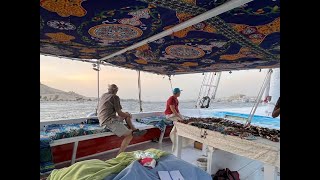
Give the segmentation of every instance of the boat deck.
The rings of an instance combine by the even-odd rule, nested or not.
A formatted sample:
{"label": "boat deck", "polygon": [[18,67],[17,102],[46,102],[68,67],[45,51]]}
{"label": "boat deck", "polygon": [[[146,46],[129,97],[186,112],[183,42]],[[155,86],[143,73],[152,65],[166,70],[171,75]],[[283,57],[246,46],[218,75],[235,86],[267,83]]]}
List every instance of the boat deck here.
{"label": "boat deck", "polygon": [[[172,150],[172,143],[170,139],[171,138],[164,138],[162,143],[161,144],[156,142],[148,142],[137,144],[138,145],[129,146],[126,151],[147,150],[145,149],[153,148],[160,149],[167,152],[172,153],[171,148]],[[186,147],[186,148],[182,150],[182,159],[192,164],[196,164],[196,159],[202,155],[202,151],[194,148],[192,147]],[[98,159],[106,161],[106,160],[114,158],[117,155],[118,149],[114,150],[112,150],[105,153],[87,158],[82,159],[81,161],[91,159]],[[59,169],[64,167],[68,167],[71,163],[67,163],[63,164],[56,165],[56,169]],[[49,174],[45,175],[41,175],[39,180],[45,180],[48,175]]]}
{"label": "boat deck", "polygon": [[[232,169],[230,170],[235,170],[242,174],[246,174],[246,177],[241,177],[240,176],[241,180],[263,180],[263,163],[256,161],[253,160],[248,163],[244,163],[239,169]],[[147,142],[128,147],[126,151],[145,150],[151,148],[155,148],[163,150],[167,152],[171,153],[172,143],[170,139],[168,138],[164,138],[162,144],[161,144],[154,142]],[[196,160],[203,155],[202,151],[194,148],[190,146],[183,148],[182,151],[181,159],[192,164],[196,165]],[[83,160],[91,159],[95,159],[106,160],[114,158],[116,155],[118,150],[112,150],[102,154],[88,158]],[[221,156],[220,158],[216,159],[216,162],[219,163],[219,161],[226,161],[223,157],[227,157],[226,156],[222,154],[229,154],[226,152],[222,152]],[[57,168],[58,169],[69,166],[71,164],[61,164],[55,167]],[[49,175],[44,175],[39,178],[42,180],[47,179],[45,178]],[[278,173],[278,177],[277,180],[280,180],[280,173]],[[227,159],[228,161],[232,161],[232,159]],[[226,167],[222,167],[220,168],[224,168]]]}

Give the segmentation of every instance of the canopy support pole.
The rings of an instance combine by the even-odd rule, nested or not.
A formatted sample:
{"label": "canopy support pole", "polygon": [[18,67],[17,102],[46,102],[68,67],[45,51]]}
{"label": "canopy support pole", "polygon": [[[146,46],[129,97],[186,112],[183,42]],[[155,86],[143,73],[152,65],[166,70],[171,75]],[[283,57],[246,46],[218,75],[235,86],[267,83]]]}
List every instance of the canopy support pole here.
{"label": "canopy support pole", "polygon": [[140,112],[144,111],[143,110],[142,107],[141,92],[141,84],[140,71],[138,71],[138,83],[139,97],[139,104]]}
{"label": "canopy support pole", "polygon": [[120,55],[126,52],[137,48],[141,46],[149,43],[169,35],[173,34],[173,33],[184,29],[188,27],[196,24],[216,16],[233,9],[243,5],[249,2],[254,1],[252,0],[231,0],[227,2],[202,14],[201,14],[190,19],[175,26],[150,37],[130,46],[114,53],[110,55],[104,57],[98,60],[103,61],[109,59],[118,55]]}
{"label": "canopy support pole", "polygon": [[99,91],[100,93],[99,89],[100,91],[99,85],[100,83],[99,76],[101,68],[100,67],[100,62],[95,63],[97,64],[93,64],[93,70],[97,71],[97,105],[96,112],[95,112],[97,116],[97,111],[98,109],[100,96]]}
{"label": "canopy support pole", "polygon": [[[97,71],[97,94],[98,98],[97,96],[98,100],[98,105],[99,103],[99,97],[100,99],[99,90],[100,90],[99,87],[100,82],[99,79],[100,69]],[[98,63],[98,68],[100,68],[100,65]]]}
{"label": "canopy support pole", "polygon": [[246,122],[246,126],[249,126],[253,117],[260,102],[261,102],[261,98],[267,86],[267,85],[270,80],[272,72],[272,68],[271,70],[270,68],[265,78],[262,86],[260,90],[256,99],[255,104],[252,108],[248,118]]}

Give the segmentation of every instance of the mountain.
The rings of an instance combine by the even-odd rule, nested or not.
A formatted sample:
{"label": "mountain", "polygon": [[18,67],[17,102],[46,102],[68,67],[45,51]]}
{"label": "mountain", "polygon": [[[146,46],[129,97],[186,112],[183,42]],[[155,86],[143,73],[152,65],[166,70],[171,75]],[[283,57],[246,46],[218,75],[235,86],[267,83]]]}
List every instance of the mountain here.
{"label": "mountain", "polygon": [[90,101],[93,99],[83,96],[71,91],[69,92],[67,92],[53,88],[43,84],[40,81],[40,100],[45,101],[74,101],[85,100]]}

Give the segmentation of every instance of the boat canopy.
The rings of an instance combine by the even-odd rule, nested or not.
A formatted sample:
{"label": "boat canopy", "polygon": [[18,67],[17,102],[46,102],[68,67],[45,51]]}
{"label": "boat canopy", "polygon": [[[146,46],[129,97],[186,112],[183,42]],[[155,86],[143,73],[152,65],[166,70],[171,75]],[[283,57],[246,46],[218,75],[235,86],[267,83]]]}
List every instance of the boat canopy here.
{"label": "boat canopy", "polygon": [[40,0],[40,54],[55,56],[76,60],[102,64],[167,75],[252,69],[276,68],[280,66],[280,0],[169,0],[119,0],[115,1],[87,0],[74,0],[70,1],[58,0]]}

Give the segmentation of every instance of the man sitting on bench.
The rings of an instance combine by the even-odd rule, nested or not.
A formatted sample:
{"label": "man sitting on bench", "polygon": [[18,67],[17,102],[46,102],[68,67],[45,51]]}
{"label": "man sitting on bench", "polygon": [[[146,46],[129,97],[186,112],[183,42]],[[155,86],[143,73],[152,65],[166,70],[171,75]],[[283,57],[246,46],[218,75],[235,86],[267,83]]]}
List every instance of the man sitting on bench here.
{"label": "man sitting on bench", "polygon": [[[139,136],[143,135],[148,131],[144,130],[139,130],[134,127],[131,120],[132,116],[127,112],[122,112],[122,107],[120,103],[120,98],[116,95],[118,91],[118,87],[114,84],[110,84],[108,88],[108,92],[103,94],[100,99],[99,101],[97,115],[98,113],[99,124],[105,128],[107,128],[110,130],[119,137],[124,137],[123,141],[122,141],[120,149],[118,153],[119,154],[125,150],[134,136]],[[130,129],[129,129],[123,124],[123,120],[125,120]],[[117,112],[118,116],[116,114]]]}

